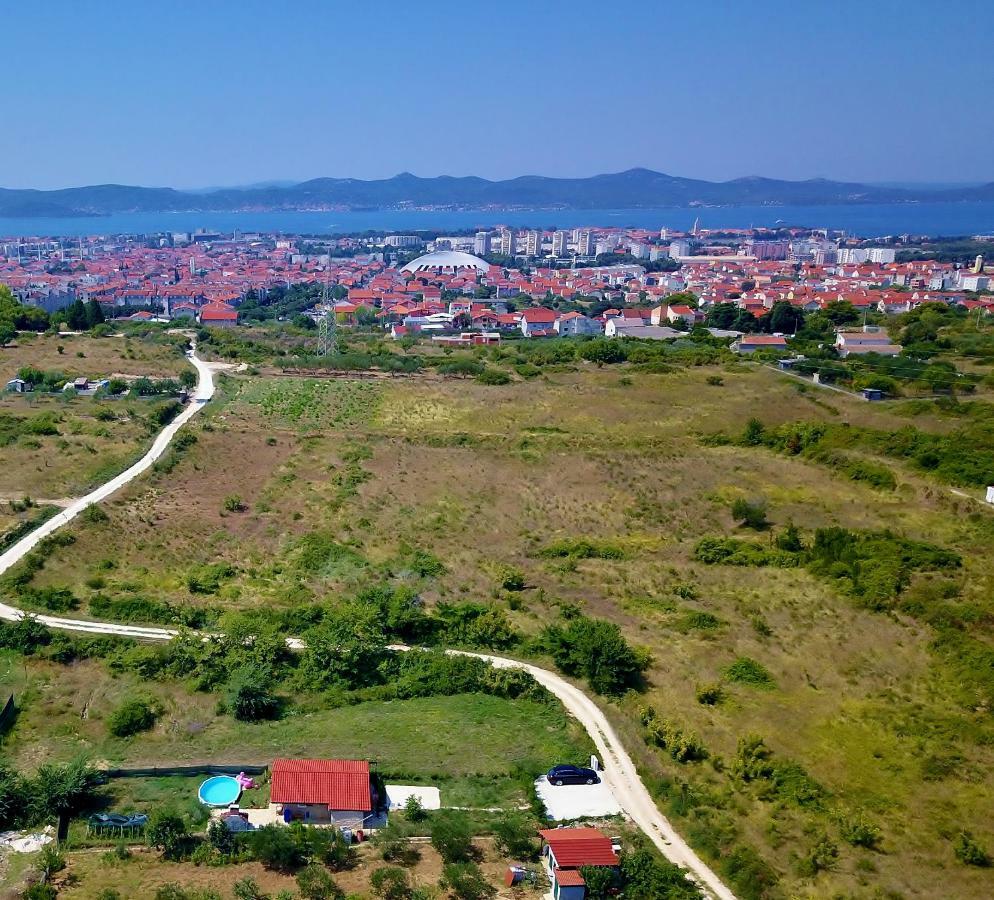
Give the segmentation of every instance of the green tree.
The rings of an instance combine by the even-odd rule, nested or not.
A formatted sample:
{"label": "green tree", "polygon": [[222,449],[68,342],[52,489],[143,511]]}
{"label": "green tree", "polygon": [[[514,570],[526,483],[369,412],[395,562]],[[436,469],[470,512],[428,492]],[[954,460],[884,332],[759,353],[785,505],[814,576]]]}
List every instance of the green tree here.
{"label": "green tree", "polygon": [[473,852],[471,827],[465,816],[460,813],[452,813],[438,817],[432,822],[430,834],[432,845],[446,863],[464,863],[470,860]]}
{"label": "green tree", "polygon": [[65,310],[65,320],[69,329],[73,331],[80,331],[84,330],[88,327],[87,320],[87,313],[85,305],[82,300],[78,299],[70,304]]}
{"label": "green tree", "polygon": [[152,812],[146,831],[146,840],[150,847],[160,850],[164,858],[168,860],[178,860],[183,857],[189,838],[189,833],[186,821],[183,817],[167,809],[157,809]]}
{"label": "green tree", "polygon": [[557,665],[567,674],[585,676],[595,691],[608,695],[617,695],[639,684],[642,672],[649,664],[649,655],[631,647],[625,640],[617,624],[576,615],[565,628],[552,626],[542,633],[542,641],[553,657]]}
{"label": "green tree", "polygon": [[253,856],[267,868],[285,872],[292,871],[304,864],[305,858],[301,848],[292,831],[284,826],[275,824],[268,824],[246,834],[244,839]]}
{"label": "green tree", "polygon": [[104,323],[105,319],[102,307],[98,301],[94,300],[90,300],[86,305],[85,310],[85,322],[88,330]]}
{"label": "green tree", "polygon": [[579,348],[578,353],[581,358],[596,363],[599,368],[606,364],[612,364],[624,362],[627,356],[621,341],[615,339],[598,338],[584,343]]}
{"label": "green tree", "polygon": [[227,706],[236,720],[250,722],[274,719],[278,716],[280,709],[280,700],[272,691],[270,685],[273,676],[268,670],[252,665],[246,665],[236,671],[228,683]]}
{"label": "green tree", "polygon": [[684,870],[666,860],[659,858],[645,848],[622,853],[620,869],[625,900],[698,900],[700,894],[692,883],[688,881]]}
{"label": "green tree", "polygon": [[493,829],[496,845],[504,855],[517,859],[529,859],[534,857],[537,849],[534,839],[534,829],[523,815],[515,813],[506,813],[494,824]]}
{"label": "green tree", "polygon": [[6,320],[0,320],[0,347],[4,347],[14,339],[16,335],[16,330],[13,324]]}
{"label": "green tree", "polygon": [[612,893],[616,886],[617,879],[614,872],[610,867],[600,866],[582,866],[579,871],[586,885],[586,900],[606,900]]}
{"label": "green tree", "polygon": [[417,823],[423,821],[427,818],[427,812],[418,796],[414,794],[410,794],[407,799],[404,806],[405,814],[408,821]]}

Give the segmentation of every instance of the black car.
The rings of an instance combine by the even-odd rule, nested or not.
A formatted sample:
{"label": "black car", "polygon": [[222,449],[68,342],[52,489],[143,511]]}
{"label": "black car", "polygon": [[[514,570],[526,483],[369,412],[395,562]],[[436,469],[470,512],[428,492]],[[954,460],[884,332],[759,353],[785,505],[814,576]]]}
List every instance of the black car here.
{"label": "black car", "polygon": [[571,765],[558,765],[549,770],[546,777],[551,784],[558,786],[566,784],[584,784],[591,785],[599,782],[599,775],[592,769],[579,767]]}

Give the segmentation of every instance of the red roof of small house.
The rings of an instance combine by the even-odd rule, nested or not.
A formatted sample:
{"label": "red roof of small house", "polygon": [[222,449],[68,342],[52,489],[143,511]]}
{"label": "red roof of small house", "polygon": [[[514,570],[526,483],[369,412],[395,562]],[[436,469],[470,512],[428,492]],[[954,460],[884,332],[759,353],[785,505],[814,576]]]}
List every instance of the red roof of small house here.
{"label": "red roof of small house", "polygon": [[741,343],[749,344],[783,346],[786,344],[786,338],[781,336],[748,334],[744,334],[741,339]]}
{"label": "red roof of small house", "polygon": [[202,307],[200,312],[201,320],[230,321],[237,321],[238,315],[236,310],[222,303],[207,304]]}
{"label": "red roof of small house", "polygon": [[317,760],[277,759],[271,768],[271,787],[270,796],[273,803],[326,804],[330,809],[368,812],[372,810],[368,761],[361,760]]}
{"label": "red roof of small house", "polygon": [[564,887],[585,886],[585,882],[579,871],[575,869],[566,869],[556,868],[554,871],[555,880],[560,886]]}
{"label": "red roof of small house", "polygon": [[556,313],[552,310],[542,307],[530,307],[521,312],[521,317],[530,324],[535,323],[554,322],[556,318]]}
{"label": "red roof of small house", "polygon": [[538,833],[550,847],[558,866],[562,868],[578,868],[585,865],[604,866],[614,866],[619,864],[619,859],[613,848],[611,840],[596,828],[584,827],[543,830]]}

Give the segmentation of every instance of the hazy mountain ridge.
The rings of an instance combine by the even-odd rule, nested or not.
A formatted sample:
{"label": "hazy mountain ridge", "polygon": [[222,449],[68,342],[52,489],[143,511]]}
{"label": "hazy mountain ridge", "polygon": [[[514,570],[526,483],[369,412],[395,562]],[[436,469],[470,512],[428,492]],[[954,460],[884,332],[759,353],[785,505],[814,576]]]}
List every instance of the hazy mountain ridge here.
{"label": "hazy mountain ridge", "polygon": [[442,176],[423,178],[405,172],[388,179],[318,178],[297,184],[218,189],[206,192],[109,184],[46,191],[27,189],[0,189],[0,217],[80,216],[135,212],[275,210],[301,210],[331,208],[393,208],[402,207],[616,209],[668,207],[754,205],[824,205],[905,202],[994,200],[994,181],[980,186],[945,189],[912,189],[817,179],[791,181],[752,176],[721,182],[677,177],[638,167],[624,172],[579,178],[522,176],[497,182],[474,176]]}

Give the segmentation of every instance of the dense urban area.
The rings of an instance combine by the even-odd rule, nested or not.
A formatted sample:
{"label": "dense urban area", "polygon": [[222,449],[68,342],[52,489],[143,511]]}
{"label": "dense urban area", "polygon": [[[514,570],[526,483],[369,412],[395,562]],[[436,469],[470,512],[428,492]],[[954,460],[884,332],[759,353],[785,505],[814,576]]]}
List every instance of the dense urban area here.
{"label": "dense urban area", "polygon": [[0,240],[0,675],[0,884],[10,897],[187,900],[289,898],[600,900],[991,897],[994,772],[994,574],[988,565],[994,513],[994,235],[862,237],[803,227],[707,230],[605,228],[305,235],[196,232]]}

